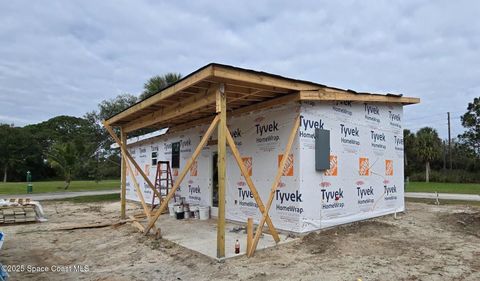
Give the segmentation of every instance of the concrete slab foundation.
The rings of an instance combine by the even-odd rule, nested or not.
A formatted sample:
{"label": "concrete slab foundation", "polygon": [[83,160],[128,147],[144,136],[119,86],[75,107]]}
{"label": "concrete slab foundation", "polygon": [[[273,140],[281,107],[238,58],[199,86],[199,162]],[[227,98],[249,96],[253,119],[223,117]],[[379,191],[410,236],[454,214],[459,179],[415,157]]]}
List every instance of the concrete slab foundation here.
{"label": "concrete slab foundation", "polygon": [[[216,246],[217,222],[215,218],[204,221],[196,219],[186,219],[178,220],[166,214],[158,219],[156,226],[160,227],[163,239],[168,240],[186,248],[193,250],[212,258],[217,259],[216,254]],[[226,222],[225,245],[225,251],[226,259],[234,257],[241,256],[246,254],[246,247],[247,235],[245,229],[235,232],[231,231],[240,227],[245,227],[247,223],[243,224],[230,222]],[[263,249],[275,246],[276,244],[272,236],[265,233],[260,239],[258,244],[257,251]],[[285,243],[296,240],[295,238],[287,237],[287,235],[279,233],[280,239],[279,244]],[[240,245],[240,254],[235,254],[235,243],[238,238]]]}

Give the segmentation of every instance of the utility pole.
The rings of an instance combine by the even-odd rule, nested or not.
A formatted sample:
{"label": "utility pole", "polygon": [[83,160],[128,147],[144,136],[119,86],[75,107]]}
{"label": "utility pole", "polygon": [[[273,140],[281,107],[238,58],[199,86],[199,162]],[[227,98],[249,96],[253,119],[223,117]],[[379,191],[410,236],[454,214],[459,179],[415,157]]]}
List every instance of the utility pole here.
{"label": "utility pole", "polygon": [[451,143],[451,133],[450,116],[450,112],[447,112],[448,124],[448,147],[449,163],[449,167],[451,171],[452,169],[452,160]]}
{"label": "utility pole", "polygon": [[445,174],[446,170],[446,142],[447,141],[443,140],[443,171]]}

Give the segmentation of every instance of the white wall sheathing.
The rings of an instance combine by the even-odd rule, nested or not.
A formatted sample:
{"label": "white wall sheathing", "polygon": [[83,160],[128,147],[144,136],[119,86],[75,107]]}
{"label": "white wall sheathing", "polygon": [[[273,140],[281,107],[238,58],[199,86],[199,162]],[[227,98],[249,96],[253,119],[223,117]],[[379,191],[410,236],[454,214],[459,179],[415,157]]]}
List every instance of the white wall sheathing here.
{"label": "white wall sheathing", "polygon": [[[302,116],[300,136],[301,182],[300,189],[304,196],[303,206],[305,211],[302,217],[302,232],[360,220],[404,210],[403,179],[403,133],[401,125],[402,115],[402,106],[341,102],[325,103],[310,102],[302,104],[301,112]],[[330,171],[315,171],[314,156],[315,143],[313,138],[314,128],[313,124],[330,131]]]}
{"label": "white wall sheathing", "polygon": [[[280,229],[296,232],[304,232],[404,210],[403,191],[403,136],[401,127],[402,107],[376,104],[368,105],[361,103],[310,103],[292,104],[229,119],[228,126],[261,197],[265,205],[279,164],[279,156],[283,153],[296,116],[301,113],[301,125],[289,157],[289,167],[281,180],[269,213],[275,226]],[[181,141],[180,170],[184,167],[208,126],[207,125],[175,133],[171,133],[135,144],[129,145],[129,149],[135,159],[154,183],[156,169],[151,162],[152,151],[158,151],[158,160],[171,160],[171,143]],[[248,217],[253,217],[255,222],[259,221],[261,216],[254,199],[228,147],[227,149],[226,219],[245,222]],[[217,135],[216,130],[211,136],[212,144],[205,147],[181,185],[178,194],[193,204],[212,206],[212,153],[217,150],[216,143]],[[314,127],[321,127],[331,131],[331,164],[333,168],[326,172],[315,171],[314,143]],[[151,203],[152,193],[138,172],[133,172],[140,185],[147,203]],[[127,199],[138,201],[131,175],[127,173]],[[174,180],[180,171],[173,169]],[[360,162],[365,167],[360,174]]]}

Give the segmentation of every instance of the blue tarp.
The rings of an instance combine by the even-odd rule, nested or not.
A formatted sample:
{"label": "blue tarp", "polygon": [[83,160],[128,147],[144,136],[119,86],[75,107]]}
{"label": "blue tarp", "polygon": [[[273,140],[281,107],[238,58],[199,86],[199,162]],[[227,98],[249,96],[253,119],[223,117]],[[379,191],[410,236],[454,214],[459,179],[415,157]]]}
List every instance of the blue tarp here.
{"label": "blue tarp", "polygon": [[[3,268],[3,266],[0,262],[0,281],[6,281],[8,278],[8,274]],[[0,251],[3,245],[4,239],[4,233],[2,232],[0,232]]]}

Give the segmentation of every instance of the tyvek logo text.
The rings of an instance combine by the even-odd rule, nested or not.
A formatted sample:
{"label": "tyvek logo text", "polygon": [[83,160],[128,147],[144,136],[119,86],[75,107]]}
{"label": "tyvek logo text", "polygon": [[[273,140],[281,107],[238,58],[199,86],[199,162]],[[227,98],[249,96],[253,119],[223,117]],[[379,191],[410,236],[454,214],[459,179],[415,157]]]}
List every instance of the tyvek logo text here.
{"label": "tyvek logo text", "polygon": [[344,198],[344,197],[342,188],[338,188],[337,190],[328,191],[327,189],[323,188],[322,190],[321,188],[322,196],[322,209],[331,209],[342,208],[344,207],[344,203],[340,200]]}
{"label": "tyvek logo text", "polygon": [[344,124],[340,123],[341,142],[345,144],[348,144],[358,146],[360,145],[359,136],[359,130],[357,127],[353,127],[347,126]]}
{"label": "tyvek logo text", "polygon": [[365,103],[364,106],[365,114],[365,118],[368,122],[369,121],[377,123],[380,123],[380,111],[377,105],[370,105]]}
{"label": "tyvek logo text", "polygon": [[280,137],[273,133],[277,133],[279,130],[278,124],[274,119],[274,121],[267,123],[259,123],[255,125],[256,129],[256,134],[261,137],[256,137],[256,142],[259,143],[274,142],[278,141]]}
{"label": "tyvek logo text", "polygon": [[321,119],[317,120],[313,120],[306,118],[302,115],[300,115],[300,124],[301,130],[299,130],[299,136],[303,138],[308,138],[315,139],[315,134],[313,130],[311,129],[324,129],[324,123]]}

